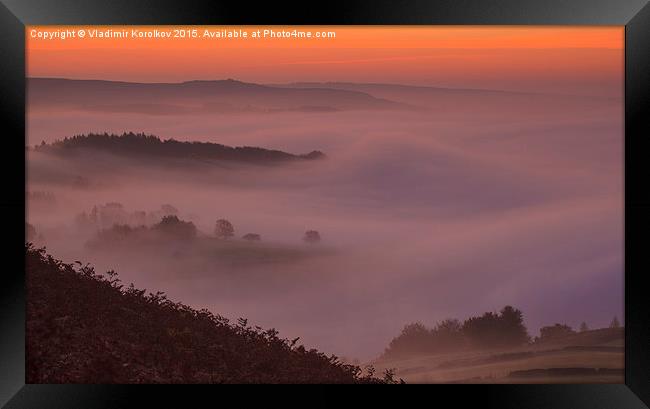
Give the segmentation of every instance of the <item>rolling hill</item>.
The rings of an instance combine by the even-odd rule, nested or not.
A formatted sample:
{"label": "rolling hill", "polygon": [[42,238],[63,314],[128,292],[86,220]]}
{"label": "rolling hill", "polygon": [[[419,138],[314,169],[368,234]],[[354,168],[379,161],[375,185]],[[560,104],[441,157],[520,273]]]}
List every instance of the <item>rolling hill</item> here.
{"label": "rolling hill", "polygon": [[28,78],[27,85],[29,109],[36,112],[40,110],[54,111],[73,110],[90,112],[133,113],[157,115],[215,113],[303,111],[307,112],[322,112],[356,110],[366,110],[409,109],[407,105],[376,97],[360,91],[325,88],[304,88],[269,86],[232,80],[198,81],[190,81],[179,83],[137,83],[97,80],[80,80],[49,78]]}
{"label": "rolling hill", "polygon": [[469,113],[473,115],[488,113],[507,116],[532,114],[536,115],[561,114],[571,109],[609,109],[613,106],[621,106],[622,101],[616,98],[536,93],[481,89],[469,89],[377,83],[325,82],[297,82],[276,85],[283,88],[310,89],[317,88],[321,89],[342,90],[366,93],[375,97],[390,100],[433,113],[442,113],[456,115],[461,115]]}

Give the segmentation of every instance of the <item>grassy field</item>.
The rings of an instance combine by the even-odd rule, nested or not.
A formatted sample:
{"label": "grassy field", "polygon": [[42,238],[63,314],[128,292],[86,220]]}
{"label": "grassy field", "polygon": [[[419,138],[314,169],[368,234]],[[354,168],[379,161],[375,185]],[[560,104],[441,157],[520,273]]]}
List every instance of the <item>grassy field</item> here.
{"label": "grassy field", "polygon": [[397,376],[409,383],[624,383],[624,369],[623,329],[611,329],[607,328],[579,333],[567,338],[553,342],[538,343],[516,349],[504,350],[472,351],[389,360],[381,360],[373,363],[378,370],[395,368]]}

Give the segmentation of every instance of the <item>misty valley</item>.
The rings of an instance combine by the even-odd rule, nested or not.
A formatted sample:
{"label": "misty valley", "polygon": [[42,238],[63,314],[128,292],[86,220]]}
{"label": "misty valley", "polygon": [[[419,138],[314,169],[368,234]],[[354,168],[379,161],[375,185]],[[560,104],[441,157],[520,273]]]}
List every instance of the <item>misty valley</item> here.
{"label": "misty valley", "polygon": [[[28,79],[27,202],[26,240],[33,245],[26,250],[37,274],[57,276],[77,294],[94,293],[98,300],[113,300],[119,305],[109,312],[123,320],[141,310],[136,322],[151,320],[169,339],[192,339],[211,366],[218,365],[220,354],[199,340],[248,337],[281,349],[287,377],[260,381],[284,381],[305,358],[329,369],[330,362],[308,352],[295,353],[296,344],[339,356],[342,372],[318,372],[332,381],[375,381],[374,374],[412,382],[622,382],[623,348],[622,315],[623,264],[622,241],[623,150],[621,101],[613,98],[425,87],[389,84],[335,83],[254,84],[231,80],[159,84],[32,78]],[[140,377],[144,368],[123,376],[116,366],[114,379],[135,383],[150,378],[162,382],[182,382],[186,368],[167,378],[159,373]],[[116,271],[121,281],[185,304],[177,306],[94,276]],[[194,364],[204,369],[192,382],[235,382],[246,377],[215,378],[197,355]],[[368,364],[376,368],[361,375],[352,366]],[[52,292],[66,292],[44,277]],[[241,317],[254,326],[230,325]],[[182,333],[187,326],[204,337]],[[132,330],[126,322],[119,325],[126,334]],[[261,328],[273,328],[276,332],[262,334]],[[220,329],[204,329],[207,321]]]}

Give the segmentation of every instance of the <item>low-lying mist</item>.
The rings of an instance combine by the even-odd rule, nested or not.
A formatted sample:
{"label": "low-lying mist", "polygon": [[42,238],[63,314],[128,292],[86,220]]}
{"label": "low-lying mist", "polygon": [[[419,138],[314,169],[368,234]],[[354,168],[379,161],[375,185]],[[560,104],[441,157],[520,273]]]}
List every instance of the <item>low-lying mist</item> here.
{"label": "low-lying mist", "polygon": [[[328,155],[325,159],[269,166],[224,164],[193,169],[144,163],[92,151],[73,161],[31,150],[28,154],[28,192],[51,192],[55,200],[28,200],[28,218],[51,253],[67,262],[78,260],[94,264],[98,271],[115,269],[123,281],[153,291],[165,291],[170,298],[232,318],[246,317],[255,325],[277,328],[284,337],[300,336],[303,343],[330,353],[367,360],[379,355],[404,324],[416,321],[434,323],[448,317],[462,317],[512,304],[523,310],[530,333],[552,322],[607,324],[613,315],[623,316],[623,145],[621,113],[608,102],[596,109],[558,112],[549,107],[548,116],[467,111],[445,116],[431,112],[353,112],[162,116],[75,112],[31,115],[28,120],[30,145],[87,132],[143,131],[165,138],[210,141],[236,146],[257,146],[299,154],[318,149]],[[167,203],[178,209],[178,218],[195,224],[199,232],[197,248],[180,243],[91,248],[86,244],[97,234],[75,225],[75,216],[109,202],[119,202],[128,211],[154,211]],[[235,237],[218,244],[213,236],[216,219],[227,219],[235,227]],[[306,230],[318,230],[322,242],[310,245],[302,240]],[[250,243],[240,239],[246,233],[260,234],[261,242]]]}

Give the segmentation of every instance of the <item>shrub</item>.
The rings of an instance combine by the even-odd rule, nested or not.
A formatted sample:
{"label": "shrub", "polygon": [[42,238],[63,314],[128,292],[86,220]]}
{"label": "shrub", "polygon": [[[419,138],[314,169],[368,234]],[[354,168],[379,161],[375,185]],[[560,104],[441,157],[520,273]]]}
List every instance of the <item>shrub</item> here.
{"label": "shrub", "polygon": [[249,233],[242,236],[242,239],[249,241],[259,241],[261,240],[261,236],[259,234]]}
{"label": "shrub", "polygon": [[556,323],[552,326],[547,326],[540,328],[540,341],[545,341],[550,340],[561,339],[571,335],[575,334],[575,332],[570,326],[563,324]]}
{"label": "shrub", "polygon": [[310,231],[306,231],[303,237],[303,240],[308,243],[317,243],[321,241],[321,237],[318,231],[312,230],[308,230]]}

